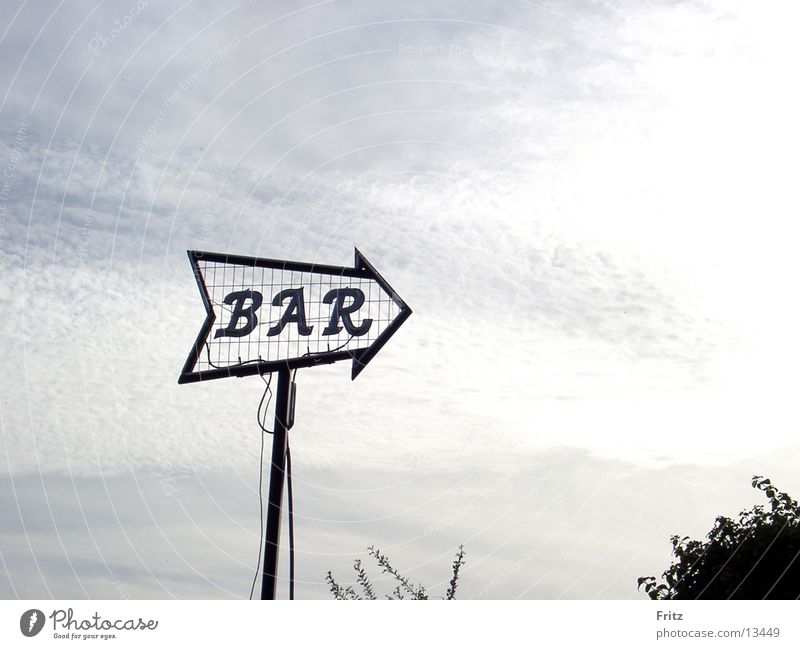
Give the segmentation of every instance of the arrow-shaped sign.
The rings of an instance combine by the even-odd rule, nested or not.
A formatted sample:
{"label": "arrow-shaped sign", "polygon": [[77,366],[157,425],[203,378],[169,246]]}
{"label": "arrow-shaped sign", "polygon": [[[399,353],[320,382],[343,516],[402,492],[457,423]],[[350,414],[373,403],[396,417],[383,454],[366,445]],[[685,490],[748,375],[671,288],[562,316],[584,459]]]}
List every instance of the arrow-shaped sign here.
{"label": "arrow-shaped sign", "polygon": [[204,324],[184,365],[178,383],[186,383],[230,376],[242,376],[268,373],[282,368],[291,369],[352,359],[352,379],[356,377],[411,313],[410,309],[360,252],[356,248],[354,268],[194,251],[188,253],[207,314]]}

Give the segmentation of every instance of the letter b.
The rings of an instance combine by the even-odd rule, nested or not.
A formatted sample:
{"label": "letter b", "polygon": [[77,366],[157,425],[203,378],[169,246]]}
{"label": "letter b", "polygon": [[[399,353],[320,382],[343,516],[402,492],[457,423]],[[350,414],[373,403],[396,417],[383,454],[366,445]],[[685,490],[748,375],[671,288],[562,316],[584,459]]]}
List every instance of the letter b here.
{"label": "letter b", "polygon": [[[229,305],[234,305],[230,320],[227,326],[216,331],[214,337],[215,339],[223,336],[232,337],[241,337],[249,335],[257,326],[258,320],[255,312],[259,309],[263,301],[263,297],[261,293],[251,290],[231,292],[223,300],[224,304]],[[242,327],[237,328],[240,319],[245,318],[245,323]],[[251,304],[247,307],[244,307],[244,303],[247,299],[251,300]]]}

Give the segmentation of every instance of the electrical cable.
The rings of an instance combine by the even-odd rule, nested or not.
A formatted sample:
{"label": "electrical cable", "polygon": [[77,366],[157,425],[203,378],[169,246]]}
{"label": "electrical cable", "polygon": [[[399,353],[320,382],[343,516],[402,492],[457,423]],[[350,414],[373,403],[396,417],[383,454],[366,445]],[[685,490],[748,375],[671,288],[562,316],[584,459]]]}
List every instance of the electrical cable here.
{"label": "electrical cable", "polygon": [[[272,374],[269,375],[269,380],[267,381],[261,374],[259,375],[266,384],[266,386],[261,398],[257,411],[257,421],[262,432],[262,438],[264,433],[273,434],[273,432],[265,427],[267,410],[272,397],[272,392],[270,388],[272,378]],[[267,402],[264,412],[263,421],[261,415],[261,410],[268,391],[270,395],[270,398]]]}
{"label": "electrical cable", "polygon": [[[261,429],[260,467],[259,474],[259,501],[260,523],[259,546],[257,565],[252,584],[249,599],[252,600],[255,586],[261,566],[262,548],[264,537],[263,502],[263,469],[264,447],[264,433],[273,433],[264,427],[260,414],[262,405],[268,392],[270,393],[270,398],[267,402],[267,409],[272,396],[270,388],[272,377],[271,373],[269,380],[265,380],[262,374],[261,378],[265,381],[266,386],[261,398],[257,412],[257,420]],[[264,414],[264,423],[266,419],[266,408]]]}
{"label": "electrical cable", "polygon": [[[294,531],[294,510],[293,501],[292,468],[289,439],[287,429],[286,468],[288,511],[289,543],[289,599],[294,601],[295,587],[295,554]],[[295,382],[297,371],[296,367],[290,380],[290,390],[295,386]]]}
{"label": "electrical cable", "polygon": [[264,362],[261,357],[244,361],[239,360],[237,363],[232,363],[226,366],[218,366],[211,361],[210,352],[210,347],[207,341],[204,344],[206,349],[207,361],[208,365],[214,369],[231,369],[253,364],[263,364]]}
{"label": "electrical cable", "polygon": [[292,475],[291,456],[289,447],[287,442],[286,463],[286,469],[288,496],[288,514],[289,536],[289,599],[294,601],[295,585],[295,563],[294,530],[293,498],[292,481]]}

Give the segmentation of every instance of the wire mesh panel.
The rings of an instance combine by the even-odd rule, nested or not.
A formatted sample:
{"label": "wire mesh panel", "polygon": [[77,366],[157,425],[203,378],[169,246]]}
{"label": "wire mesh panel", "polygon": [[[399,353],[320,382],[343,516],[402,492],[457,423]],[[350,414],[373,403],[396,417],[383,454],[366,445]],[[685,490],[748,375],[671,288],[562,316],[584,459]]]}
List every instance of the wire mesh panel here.
{"label": "wire mesh panel", "polygon": [[207,319],[181,375],[181,382],[231,375],[242,375],[271,370],[279,365],[297,367],[350,358],[364,365],[411,311],[391,288],[357,251],[355,268],[338,267],[189,251],[197,281],[206,306]]}

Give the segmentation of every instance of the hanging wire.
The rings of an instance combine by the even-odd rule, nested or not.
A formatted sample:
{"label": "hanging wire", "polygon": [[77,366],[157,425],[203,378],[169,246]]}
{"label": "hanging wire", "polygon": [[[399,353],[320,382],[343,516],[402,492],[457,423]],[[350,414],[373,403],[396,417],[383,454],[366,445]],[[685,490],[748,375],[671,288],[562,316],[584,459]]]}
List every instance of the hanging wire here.
{"label": "hanging wire", "polygon": [[[260,462],[259,479],[259,501],[260,523],[259,546],[257,565],[252,584],[249,598],[252,600],[256,582],[260,570],[262,554],[262,546],[264,538],[263,499],[263,483],[264,433],[272,434],[272,432],[265,428],[266,412],[272,397],[272,393],[270,388],[272,377],[271,373],[268,380],[261,375],[262,380],[265,382],[265,389],[258,406],[257,415],[257,419],[261,432]],[[262,421],[261,414],[261,407],[268,392],[270,396],[264,411],[264,421]]]}
{"label": "hanging wire", "polygon": [[[266,384],[264,392],[262,395],[257,411],[257,421],[262,433],[262,448],[263,446],[263,432],[272,435],[274,432],[265,427],[266,422],[267,410],[272,397],[271,384],[272,378],[272,374],[269,375],[269,380],[265,379],[262,374],[259,375]],[[263,419],[261,413],[262,408],[267,393],[269,393],[269,400],[264,408]],[[263,447],[262,449],[262,466],[263,464]]]}
{"label": "hanging wire", "polygon": [[259,356],[259,358],[242,361],[241,357],[237,363],[229,364],[225,366],[218,366],[211,361],[211,353],[208,341],[207,340],[204,344],[206,350],[207,362],[210,367],[214,369],[231,369],[247,365],[264,363],[264,360]]}
{"label": "hanging wire", "polygon": [[288,513],[289,535],[289,599],[294,601],[295,587],[295,559],[294,536],[293,490],[292,489],[292,470],[290,449],[287,441],[286,468],[288,495]]}
{"label": "hanging wire", "polygon": [[[292,479],[292,469],[289,439],[287,429],[286,467],[288,510],[289,540],[289,599],[294,601],[295,587],[295,558],[294,525],[293,490]],[[290,391],[294,385],[298,369],[296,367],[290,380]]]}

